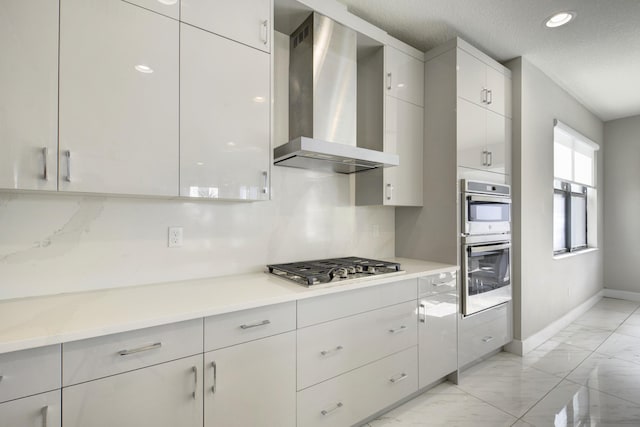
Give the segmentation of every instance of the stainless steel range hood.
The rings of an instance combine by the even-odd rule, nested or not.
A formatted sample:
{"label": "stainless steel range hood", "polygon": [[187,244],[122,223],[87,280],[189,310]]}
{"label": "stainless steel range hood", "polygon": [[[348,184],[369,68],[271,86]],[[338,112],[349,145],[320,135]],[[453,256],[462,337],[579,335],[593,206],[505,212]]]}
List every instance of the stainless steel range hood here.
{"label": "stainless steel range hood", "polygon": [[396,166],[400,163],[398,155],[357,147],[356,143],[357,131],[357,37],[356,32],[314,11],[291,35],[290,44],[289,88],[289,142],[274,149],[274,164],[302,168],[328,170],[340,173],[351,173],[383,167]]}

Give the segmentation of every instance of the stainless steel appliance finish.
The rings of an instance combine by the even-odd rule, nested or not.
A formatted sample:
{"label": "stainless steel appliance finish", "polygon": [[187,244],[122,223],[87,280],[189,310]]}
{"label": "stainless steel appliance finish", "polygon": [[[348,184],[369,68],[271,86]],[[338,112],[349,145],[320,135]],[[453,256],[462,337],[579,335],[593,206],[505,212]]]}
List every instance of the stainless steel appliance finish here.
{"label": "stainless steel appliance finish", "polygon": [[511,244],[510,235],[486,235],[482,236],[472,236],[463,239],[462,252],[462,275],[464,282],[462,289],[462,305],[463,315],[467,316],[498,305],[508,301],[512,299],[511,268]]}
{"label": "stainless steel appliance finish", "polygon": [[461,217],[462,221],[462,236],[494,234],[507,234],[511,232],[511,209],[510,186],[476,181],[461,180],[462,199],[461,203],[462,207]]}
{"label": "stainless steel appliance finish", "polygon": [[357,115],[357,35],[354,31],[314,11],[292,34],[290,40],[289,113],[289,142],[274,149],[274,164],[302,168],[322,169],[342,173],[351,173],[381,167],[396,166],[400,163],[397,155],[356,147]]}
{"label": "stainless steel appliance finish", "polygon": [[397,274],[403,273],[399,263],[355,257],[347,257],[343,258],[325,259],[281,264],[268,265],[269,272],[279,277],[287,279],[304,286],[318,286],[324,284],[330,284],[357,279],[369,278],[380,275]]}

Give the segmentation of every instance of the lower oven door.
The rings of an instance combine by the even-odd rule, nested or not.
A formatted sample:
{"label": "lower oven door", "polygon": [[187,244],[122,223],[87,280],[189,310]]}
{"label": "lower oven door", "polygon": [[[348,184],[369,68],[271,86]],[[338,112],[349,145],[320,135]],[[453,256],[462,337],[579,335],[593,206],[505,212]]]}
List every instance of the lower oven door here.
{"label": "lower oven door", "polygon": [[463,278],[467,285],[463,287],[463,315],[469,315],[495,306],[512,299],[512,288],[510,279],[511,271],[510,242],[493,242],[495,243],[470,244],[464,245]]}

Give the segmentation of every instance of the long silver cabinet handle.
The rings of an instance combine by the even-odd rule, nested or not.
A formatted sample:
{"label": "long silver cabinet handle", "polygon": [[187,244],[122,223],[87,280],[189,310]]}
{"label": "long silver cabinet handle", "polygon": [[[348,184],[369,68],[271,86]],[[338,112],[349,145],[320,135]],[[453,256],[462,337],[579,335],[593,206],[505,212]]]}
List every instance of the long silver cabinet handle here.
{"label": "long silver cabinet handle", "polygon": [[194,374],[194,390],[192,394],[193,399],[196,399],[197,388],[198,380],[198,371],[196,366],[194,366],[192,367],[192,371]]}
{"label": "long silver cabinet handle", "polygon": [[487,151],[487,166],[492,166],[492,153],[491,151]]}
{"label": "long silver cabinet handle", "polygon": [[403,373],[398,377],[393,377],[389,379],[390,382],[394,384],[398,383],[408,378],[408,374],[404,373]]}
{"label": "long silver cabinet handle", "polygon": [[269,23],[268,19],[261,22],[261,38],[264,45],[267,45],[268,43]]}
{"label": "long silver cabinet handle", "polygon": [[393,197],[393,186],[391,183],[387,183],[386,186],[386,196],[387,200],[391,200]]}
{"label": "long silver cabinet handle", "polygon": [[337,352],[343,350],[343,346],[339,345],[333,349],[328,350],[324,350],[319,353],[323,356],[324,356]]}
{"label": "long silver cabinet handle", "polygon": [[394,329],[389,329],[389,333],[394,334],[395,334],[399,333],[404,332],[407,330],[407,326],[403,325],[399,327]]}
{"label": "long silver cabinet handle", "polygon": [[343,403],[342,402],[338,402],[334,407],[330,409],[323,410],[319,413],[324,416],[328,415],[333,412],[342,407],[343,407]]}
{"label": "long silver cabinet handle", "polygon": [[487,93],[488,94],[487,99],[487,104],[492,104],[492,90],[488,90]]}
{"label": "long silver cabinet handle", "polygon": [[392,73],[388,72],[390,73],[387,73],[387,90],[391,90],[392,88]]}
{"label": "long silver cabinet handle", "polygon": [[48,173],[48,150],[47,146],[42,148],[43,166],[43,174],[42,176],[43,180],[48,181],[49,178]]}
{"label": "long silver cabinet handle", "polygon": [[152,344],[151,344],[137,348],[131,349],[127,349],[119,351],[118,353],[120,356],[124,356],[137,353],[151,350],[158,349],[162,347],[162,343],[161,342],[157,342]]}
{"label": "long silver cabinet handle", "polygon": [[49,406],[47,406],[49,405],[45,406],[41,409],[42,421],[42,425],[43,427],[47,427],[48,426]]}
{"label": "long silver cabinet handle", "polygon": [[267,171],[263,171],[262,173],[264,182],[263,191],[262,189],[263,194],[267,194],[268,192],[268,173]]}
{"label": "long silver cabinet handle", "polygon": [[217,384],[217,366],[215,361],[211,363],[211,365],[213,369],[213,384],[211,388],[212,393],[214,393],[216,392]]}
{"label": "long silver cabinet handle", "polygon": [[66,150],[64,153],[64,154],[66,158],[67,173],[64,181],[71,182],[71,169],[70,160],[71,154],[70,150]]}
{"label": "long silver cabinet handle", "polygon": [[421,323],[426,323],[426,305],[421,303],[420,305],[419,303],[419,309],[420,307],[419,313],[421,317],[420,320]]}
{"label": "long silver cabinet handle", "polygon": [[488,92],[486,88],[483,88],[481,92],[481,102],[483,103],[487,103],[487,97]]}
{"label": "long silver cabinet handle", "polygon": [[482,165],[484,166],[488,166],[488,152],[485,150],[483,150],[482,153]]}
{"label": "long silver cabinet handle", "polygon": [[268,325],[271,323],[270,320],[263,320],[263,321],[253,324],[246,324],[240,325],[240,328],[244,330],[257,327]]}

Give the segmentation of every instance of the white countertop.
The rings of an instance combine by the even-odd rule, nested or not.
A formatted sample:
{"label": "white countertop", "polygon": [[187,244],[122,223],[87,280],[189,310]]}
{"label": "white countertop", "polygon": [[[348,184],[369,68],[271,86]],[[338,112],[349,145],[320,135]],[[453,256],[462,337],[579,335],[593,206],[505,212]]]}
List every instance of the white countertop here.
{"label": "white countertop", "polygon": [[89,338],[251,308],[384,284],[396,281],[449,271],[458,267],[452,265],[401,258],[395,258],[404,272],[399,274],[377,276],[319,288],[307,288],[266,273],[258,273],[210,278],[95,291],[0,301],[0,353],[8,352]]}

